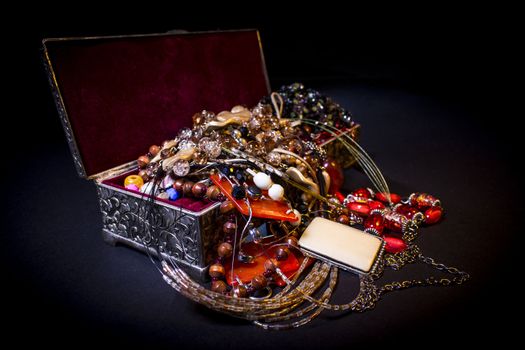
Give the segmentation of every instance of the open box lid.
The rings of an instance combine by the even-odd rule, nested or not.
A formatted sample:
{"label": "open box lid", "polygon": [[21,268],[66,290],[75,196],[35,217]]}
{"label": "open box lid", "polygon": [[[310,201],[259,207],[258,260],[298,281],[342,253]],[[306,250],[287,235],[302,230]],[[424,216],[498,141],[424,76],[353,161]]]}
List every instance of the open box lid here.
{"label": "open box lid", "polygon": [[146,153],[150,144],[161,144],[164,140],[174,138],[178,130],[192,125],[192,115],[204,109],[218,113],[239,103],[251,107],[270,91],[259,35],[256,30],[233,31],[78,38],[43,39],[45,61],[57,106],[78,173],[82,177],[89,177],[134,160],[139,156]]}

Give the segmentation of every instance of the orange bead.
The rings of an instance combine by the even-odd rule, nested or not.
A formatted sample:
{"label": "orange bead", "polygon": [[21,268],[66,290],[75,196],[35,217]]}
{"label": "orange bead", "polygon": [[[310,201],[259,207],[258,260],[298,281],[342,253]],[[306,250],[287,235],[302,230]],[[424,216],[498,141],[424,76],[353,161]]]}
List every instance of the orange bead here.
{"label": "orange bead", "polygon": [[159,153],[160,149],[160,147],[156,145],[153,145],[149,147],[149,152],[153,157],[157,155]]}
{"label": "orange bead", "polygon": [[150,163],[150,160],[148,156],[144,155],[145,156],[140,156],[137,160],[137,161],[139,168],[143,169],[144,168]]}
{"label": "orange bead", "polygon": [[223,242],[225,243],[220,244],[218,248],[218,254],[220,257],[227,258],[231,256],[233,252],[233,248],[231,244],[227,242]]}
{"label": "orange bead", "polygon": [[225,282],[221,280],[215,280],[217,281],[213,281],[211,285],[211,290],[217,293],[222,293],[226,292],[227,288],[227,286]]}
{"label": "orange bead", "polygon": [[210,277],[215,278],[220,278],[224,276],[225,275],[225,271],[224,267],[220,264],[214,264],[209,267],[209,273]]}
{"label": "orange bead", "polygon": [[217,200],[219,196],[221,193],[218,187],[214,185],[208,187],[206,193],[206,197],[207,197],[212,200]]}
{"label": "orange bead", "polygon": [[141,176],[137,175],[131,175],[127,177],[126,177],[124,181],[124,187],[126,187],[129,185],[133,184],[140,188],[143,186],[144,182],[143,178]]}

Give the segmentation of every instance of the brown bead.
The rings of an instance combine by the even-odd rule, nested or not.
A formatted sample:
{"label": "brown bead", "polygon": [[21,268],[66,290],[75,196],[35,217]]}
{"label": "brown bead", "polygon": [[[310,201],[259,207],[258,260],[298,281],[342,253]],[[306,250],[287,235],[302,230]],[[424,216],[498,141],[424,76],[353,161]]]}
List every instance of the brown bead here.
{"label": "brown bead", "polygon": [[213,281],[211,285],[211,289],[213,292],[220,293],[225,293],[227,289],[227,286],[225,282],[221,280],[215,280],[217,281]]}
{"label": "brown bead", "polygon": [[264,267],[266,271],[274,272],[279,266],[279,262],[275,259],[267,259],[264,263]]}
{"label": "brown bead", "polygon": [[221,193],[220,189],[216,186],[214,185],[210,185],[212,186],[208,186],[206,193],[206,197],[207,197],[212,200],[217,200],[219,196]]}
{"label": "brown bead", "polygon": [[227,258],[231,256],[233,252],[233,248],[231,244],[226,242],[223,243],[218,246],[218,254],[220,257]]}
{"label": "brown bead", "polygon": [[234,204],[229,200],[225,200],[227,201],[222,202],[220,206],[220,212],[221,214],[225,214],[233,210],[234,208]]}
{"label": "brown bead", "polygon": [[342,224],[344,225],[348,225],[350,222],[350,218],[346,215],[341,215],[337,218],[337,222]]}
{"label": "brown bead", "polygon": [[234,297],[241,298],[245,298],[247,295],[247,289],[245,286],[241,285],[237,285],[232,288],[232,296]]}
{"label": "brown bead", "polygon": [[286,240],[286,242],[289,246],[296,247],[298,246],[298,239],[295,237],[292,236],[290,237]]}
{"label": "brown bead", "polygon": [[225,274],[225,270],[222,264],[214,264],[209,267],[209,275],[213,278],[220,278],[224,276]]}
{"label": "brown bead", "polygon": [[283,261],[287,260],[290,252],[288,248],[284,247],[279,247],[276,251],[275,256],[276,254],[276,259],[279,261]]}
{"label": "brown bead", "polygon": [[159,153],[160,150],[160,147],[156,145],[151,145],[149,148],[149,152],[153,158],[155,156]]}
{"label": "brown bead", "polygon": [[234,222],[230,221],[224,223],[223,228],[223,232],[227,234],[232,234],[236,232],[237,226]]}
{"label": "brown bead", "polygon": [[147,170],[140,170],[138,174],[143,180],[145,182],[149,181],[150,177]]}
{"label": "brown bead", "polygon": [[140,156],[137,160],[138,165],[141,169],[146,167],[150,162],[150,161],[149,157],[145,156]]}
{"label": "brown bead", "polygon": [[251,281],[251,286],[256,290],[264,288],[267,286],[267,278],[262,275],[257,275],[253,277]]}
{"label": "brown bead", "polygon": [[192,193],[194,197],[201,198],[205,196],[207,191],[207,186],[203,183],[195,183],[192,188]]}
{"label": "brown bead", "polygon": [[182,193],[185,181],[184,179],[176,179],[173,185],[173,188],[177,190],[178,192]]}
{"label": "brown bead", "polygon": [[190,181],[186,181],[183,186],[183,194],[186,196],[188,196],[192,195],[192,189],[194,185],[194,182]]}

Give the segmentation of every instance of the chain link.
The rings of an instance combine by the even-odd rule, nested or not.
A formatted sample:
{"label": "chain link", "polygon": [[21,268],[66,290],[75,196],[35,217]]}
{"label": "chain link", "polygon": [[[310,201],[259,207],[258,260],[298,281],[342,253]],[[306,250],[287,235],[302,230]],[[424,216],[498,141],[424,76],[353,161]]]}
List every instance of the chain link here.
{"label": "chain link", "polygon": [[403,252],[392,254],[387,253],[383,256],[382,260],[378,265],[375,272],[370,277],[374,280],[378,280],[383,274],[386,266],[394,270],[399,270],[406,265],[419,261],[427,265],[436,270],[452,275],[454,277],[448,278],[438,278],[431,276],[424,279],[417,279],[392,282],[377,288],[375,292],[377,298],[376,301],[383,295],[389,292],[406,289],[414,287],[442,285],[440,286],[458,285],[462,284],[470,278],[469,274],[454,267],[450,267],[442,263],[438,263],[432,258],[423,255],[419,247],[411,242],[417,237],[420,220],[412,220],[404,227],[403,238],[409,245]]}
{"label": "chain link", "polygon": [[390,268],[394,270],[399,270],[407,264],[413,263],[416,261],[417,257],[420,253],[420,248],[414,244],[410,244],[405,250],[399,253],[393,254],[385,254],[384,259],[385,266]]}
{"label": "chain link", "polygon": [[396,254],[387,254],[385,255],[383,264],[378,265],[378,271],[371,277],[375,279],[379,277],[383,274],[384,267],[389,267],[395,270],[398,270],[408,263],[412,263],[419,261],[427,265],[436,270],[444,272],[454,276],[451,278],[437,278],[433,276],[423,279],[417,279],[391,282],[378,288],[377,293],[379,297],[389,292],[416,287],[442,285],[440,286],[458,285],[462,284],[470,278],[469,274],[454,267],[449,267],[442,263],[438,263],[432,258],[422,255],[419,248],[415,245],[410,245],[404,252]]}

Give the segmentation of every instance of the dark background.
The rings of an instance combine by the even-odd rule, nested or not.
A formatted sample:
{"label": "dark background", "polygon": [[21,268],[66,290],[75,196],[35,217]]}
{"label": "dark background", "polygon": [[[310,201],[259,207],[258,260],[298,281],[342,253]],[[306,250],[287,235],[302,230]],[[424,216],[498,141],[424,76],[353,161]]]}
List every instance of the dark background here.
{"label": "dark background", "polygon": [[[303,5],[287,10],[262,5],[249,11],[208,14],[183,8],[160,15],[162,8],[131,19],[119,12],[109,15],[103,11],[91,13],[82,7],[68,16],[47,13],[30,20],[20,18],[20,27],[6,38],[4,54],[7,92],[3,122],[5,149],[1,180],[7,193],[2,212],[2,290],[7,328],[1,331],[23,343],[66,345],[78,342],[87,345],[140,345],[269,348],[310,348],[376,344],[421,347],[431,345],[507,343],[518,328],[509,321],[509,315],[520,313],[521,299],[517,258],[523,213],[522,191],[516,164],[522,161],[519,144],[521,132],[513,118],[520,111],[509,108],[517,95],[509,83],[514,79],[515,21],[497,9],[408,9],[379,15],[375,11]],[[320,318],[302,329],[277,333],[263,331],[247,323],[219,315],[189,301],[167,287],[145,256],[126,248],[110,248],[99,237],[101,224],[94,185],[77,178],[40,61],[40,40],[49,37],[165,32],[176,28],[195,30],[260,28],[272,88],[297,81],[325,92],[351,111],[362,125],[362,144],[373,155],[389,181],[393,192],[404,194],[416,191],[430,192],[441,198],[447,211],[446,219],[437,226],[424,229],[418,242],[427,255],[470,272],[472,280],[462,287],[416,289],[386,296],[374,311],[356,315],[336,315],[325,312]],[[355,287],[355,279],[343,277],[335,299],[341,302],[350,299]],[[386,277],[393,279],[423,277],[432,272],[420,266]],[[348,189],[358,186],[349,172],[346,185]],[[16,143],[8,139],[11,134],[17,135]]]}

